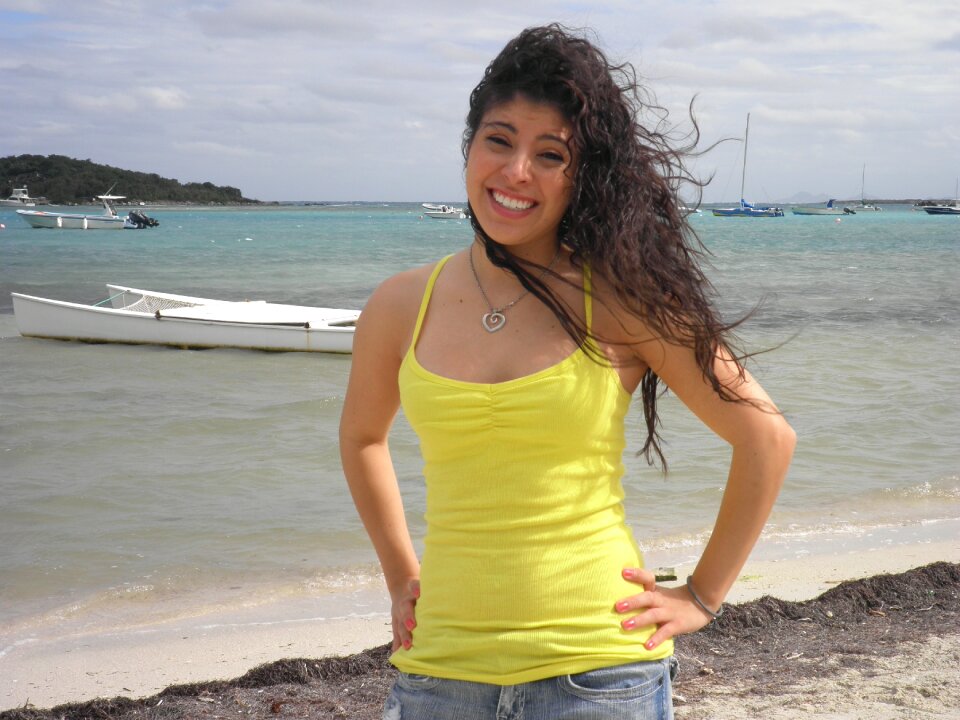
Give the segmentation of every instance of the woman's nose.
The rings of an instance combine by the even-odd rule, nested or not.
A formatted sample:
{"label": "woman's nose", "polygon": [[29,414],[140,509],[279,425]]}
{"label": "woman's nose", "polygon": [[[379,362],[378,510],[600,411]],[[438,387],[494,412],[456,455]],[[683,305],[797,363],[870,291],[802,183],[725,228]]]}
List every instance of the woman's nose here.
{"label": "woman's nose", "polygon": [[504,169],[504,172],[508,179],[514,182],[523,182],[530,179],[530,169],[531,165],[530,160],[527,154],[523,152],[516,152],[510,156]]}

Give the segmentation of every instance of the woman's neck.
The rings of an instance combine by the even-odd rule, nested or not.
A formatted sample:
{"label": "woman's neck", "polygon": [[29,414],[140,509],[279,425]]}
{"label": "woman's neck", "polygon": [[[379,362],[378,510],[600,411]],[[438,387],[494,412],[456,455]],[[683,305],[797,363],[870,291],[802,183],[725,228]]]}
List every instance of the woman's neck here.
{"label": "woman's neck", "polygon": [[[520,261],[546,267],[555,261],[560,251],[560,243],[556,240],[550,243],[532,243],[521,246],[499,246],[505,253]],[[475,238],[474,242],[475,262],[492,265],[488,259],[485,244],[480,238]]]}

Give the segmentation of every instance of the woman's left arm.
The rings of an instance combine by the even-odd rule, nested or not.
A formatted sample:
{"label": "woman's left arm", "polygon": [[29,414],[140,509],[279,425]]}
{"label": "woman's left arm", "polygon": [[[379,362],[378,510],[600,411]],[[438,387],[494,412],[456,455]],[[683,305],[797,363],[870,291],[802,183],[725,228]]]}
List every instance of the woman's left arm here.
{"label": "woman's left arm", "polygon": [[627,616],[622,623],[627,630],[657,624],[657,630],[645,644],[650,650],[673,636],[694,631],[708,623],[712,617],[697,603],[697,598],[708,608],[717,611],[741,571],[766,522],[786,475],[796,441],[795,433],[763,389],[746,370],[741,373],[726,350],[721,350],[715,360],[715,372],[720,382],[737,401],[723,400],[704,377],[690,348],[660,340],[650,340],[637,346],[642,359],[699,419],[732,447],[732,459],[721,503],[712,533],[690,581],[696,596],[686,586],[662,589],[656,587],[652,573],[642,569],[626,569],[624,577],[644,586],[644,592],[616,603],[617,611]]}

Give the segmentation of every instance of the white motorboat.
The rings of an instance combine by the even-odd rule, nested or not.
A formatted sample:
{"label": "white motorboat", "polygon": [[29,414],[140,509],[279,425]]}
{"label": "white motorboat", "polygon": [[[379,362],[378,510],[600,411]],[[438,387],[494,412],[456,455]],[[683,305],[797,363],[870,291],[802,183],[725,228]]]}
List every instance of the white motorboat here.
{"label": "white motorboat", "polygon": [[18,214],[34,228],[63,229],[138,229],[146,227],[153,227],[159,224],[156,220],[147,217],[138,211],[132,211],[126,217],[118,215],[113,204],[115,201],[125,199],[125,196],[106,194],[97,196],[101,201],[105,211],[101,214],[68,213],[33,210],[17,210]]}
{"label": "white motorboat", "polygon": [[15,319],[21,336],[102,343],[149,344],[188,348],[215,348],[224,347],[279,351],[295,351],[351,353],[355,326],[361,311],[269,303],[264,301],[224,301],[143,290],[107,284],[110,296],[93,306],[12,293]]}
{"label": "white motorboat", "polygon": [[854,210],[848,207],[841,207],[833,205],[835,201],[832,199],[822,206],[800,206],[790,209],[794,215],[834,215],[834,216],[855,214]]}
{"label": "white motorboat", "polygon": [[458,208],[445,205],[434,205],[427,203],[422,203],[423,207],[427,210],[423,215],[436,219],[467,219],[467,215],[462,208]]}
{"label": "white motorboat", "polygon": [[13,188],[12,193],[7,199],[0,199],[0,206],[13,207],[33,207],[38,204],[46,204],[46,198],[42,197],[33,198],[29,196],[27,187]]}

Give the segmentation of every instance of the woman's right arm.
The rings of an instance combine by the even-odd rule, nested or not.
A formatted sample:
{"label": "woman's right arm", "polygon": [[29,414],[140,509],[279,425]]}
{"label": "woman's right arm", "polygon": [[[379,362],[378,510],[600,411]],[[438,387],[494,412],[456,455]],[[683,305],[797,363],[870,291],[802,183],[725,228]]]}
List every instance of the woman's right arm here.
{"label": "woman's right arm", "polygon": [[392,600],[393,646],[410,648],[415,625],[414,610],[419,590],[419,564],[407,526],[400,493],[388,446],[389,431],[399,407],[398,371],[412,327],[410,293],[411,275],[405,274],[385,281],[373,294],[364,308],[358,321],[354,339],[352,365],[340,425],[340,450],[343,470],[356,507],[378,556]]}

